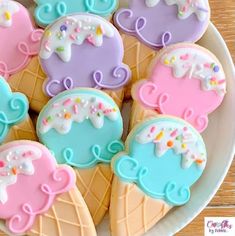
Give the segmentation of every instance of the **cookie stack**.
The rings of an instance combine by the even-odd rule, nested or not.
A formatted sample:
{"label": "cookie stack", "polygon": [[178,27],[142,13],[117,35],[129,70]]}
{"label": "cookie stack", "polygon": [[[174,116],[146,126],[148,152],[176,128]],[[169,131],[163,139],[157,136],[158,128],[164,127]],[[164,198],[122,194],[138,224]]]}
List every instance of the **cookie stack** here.
{"label": "cookie stack", "polygon": [[[73,236],[96,236],[96,227],[109,210],[110,220],[110,236],[141,236],[151,228],[173,208],[186,204],[190,199],[190,188],[200,178],[206,166],[207,158],[206,146],[200,134],[207,128],[209,115],[221,104],[226,93],[226,78],[221,64],[213,54],[195,43],[206,32],[210,19],[210,7],[206,0],[130,0],[126,7],[121,9],[118,0],[98,1],[83,1],[34,0],[34,20],[26,8],[17,1],[9,0],[0,0],[0,7],[0,144],[0,215],[1,221],[0,228],[6,235]],[[123,101],[130,101],[131,107],[129,128],[125,128],[121,111]],[[124,131],[129,134],[125,141],[123,137]]]}

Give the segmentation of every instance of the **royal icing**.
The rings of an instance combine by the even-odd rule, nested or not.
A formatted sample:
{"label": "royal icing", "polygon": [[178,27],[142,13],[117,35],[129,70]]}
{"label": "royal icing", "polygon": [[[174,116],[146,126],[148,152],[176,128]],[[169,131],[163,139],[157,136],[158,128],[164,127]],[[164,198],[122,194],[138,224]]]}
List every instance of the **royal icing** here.
{"label": "royal icing", "polygon": [[12,93],[10,88],[8,84],[3,77],[0,76],[0,92],[1,96],[0,103],[0,143],[2,143],[8,134],[9,131],[12,126],[18,124],[24,120],[27,116],[28,114],[29,104],[27,99],[25,95],[20,93]]}
{"label": "royal icing", "polygon": [[216,61],[208,54],[195,48],[190,48],[190,50],[186,48],[177,48],[165,54],[162,58],[162,63],[167,66],[172,68],[172,72],[176,78],[184,78],[186,75],[188,79],[195,78],[201,80],[202,89],[207,90],[205,91],[215,90],[220,96],[224,96],[226,89],[226,84],[225,75],[220,65],[218,65]]}
{"label": "royal icing", "polygon": [[[194,12],[197,16],[198,20],[202,21],[206,20],[208,12],[209,12],[208,5],[208,3],[204,0],[165,0],[165,1],[169,6],[173,5],[177,5],[178,7],[178,17],[181,19],[185,19],[192,15]],[[160,0],[146,0],[146,3],[147,7],[154,7],[158,4]]]}
{"label": "royal icing", "polygon": [[190,186],[195,183],[201,175],[205,167],[207,157],[205,145],[202,138],[187,122],[174,118],[158,116],[160,117],[143,122],[132,131],[127,139],[126,148],[125,152],[119,153],[113,160],[112,166],[115,174],[119,177],[121,181],[136,183],[139,188],[148,196],[158,199],[162,199],[172,206],[184,205],[190,198]]}
{"label": "royal icing", "polygon": [[203,132],[206,128],[208,124],[208,114],[212,113],[223,101],[226,91],[226,78],[222,67],[214,55],[206,49],[194,44],[183,44],[174,45],[165,49],[158,55],[156,60],[152,64],[148,78],[133,90],[133,97],[143,105],[152,109],[156,109],[160,113],[179,117],[191,123],[199,132]]}
{"label": "royal icing", "polygon": [[2,151],[4,152],[0,152],[0,203],[4,204],[6,203],[8,198],[7,191],[7,187],[16,183],[17,181],[17,176],[21,174],[26,175],[32,175],[34,174],[34,170],[33,161],[40,158],[42,154],[40,150],[41,149],[33,148],[33,150],[31,146],[23,145],[19,147],[15,147]]}
{"label": "royal icing", "polygon": [[38,24],[42,26],[46,26],[51,23],[55,21],[59,17],[73,13],[80,12],[88,12],[102,16],[107,17],[109,17],[112,12],[114,11],[117,6],[117,0],[79,0],[81,1],[73,0],[66,1],[54,0],[37,0],[36,2],[38,6],[36,7],[35,12],[35,18]]}
{"label": "royal icing", "polygon": [[80,15],[68,16],[59,20],[47,29],[45,33],[41,44],[40,57],[43,59],[48,59],[54,52],[65,62],[70,61],[72,52],[71,48],[73,44],[79,45],[83,44],[85,40],[96,47],[102,46],[103,42],[103,37],[109,37],[109,38],[114,36],[114,30],[111,24],[103,19],[92,15]]}
{"label": "royal icing", "polygon": [[19,7],[17,3],[13,1],[6,0],[2,0],[1,2],[0,0],[0,26],[6,27],[10,27],[12,24],[12,17],[15,13],[19,11]]}
{"label": "royal icing", "polygon": [[182,156],[182,168],[189,168],[195,162],[200,168],[204,169],[206,162],[206,153],[204,148],[197,144],[201,143],[201,138],[199,138],[198,134],[192,132],[187,126],[183,127],[178,124],[174,125],[174,130],[171,123],[163,122],[158,122],[158,125],[151,125],[146,128],[136,135],[136,141],[141,144],[154,143],[155,145],[155,153],[156,157],[160,158],[165,155],[166,152],[171,149],[177,154]]}
{"label": "royal icing", "polygon": [[204,21],[207,19],[209,12],[208,6],[209,8],[209,6],[207,1],[203,0],[165,0],[168,5],[177,5],[178,7],[178,17],[181,19],[185,19],[192,15],[191,14],[195,13],[199,21]]}
{"label": "royal icing", "polygon": [[11,75],[20,71],[25,68],[32,56],[37,55],[39,50],[40,41],[43,31],[39,29],[34,28],[34,24],[28,11],[25,7],[16,1],[6,0],[0,0],[0,53],[0,75],[5,77],[7,79]]}
{"label": "royal icing", "polygon": [[65,134],[69,132],[71,128],[73,122],[82,123],[84,120],[89,119],[94,127],[98,129],[103,128],[105,116],[106,117],[114,122],[118,117],[118,110],[117,106],[112,106],[102,98],[87,94],[81,94],[75,95],[69,95],[57,100],[47,108],[47,110],[42,118],[42,122],[39,130],[42,134],[47,132],[53,128],[61,134]]}
{"label": "royal icing", "polygon": [[124,149],[121,139],[123,128],[123,124],[121,114],[117,106],[109,96],[99,90],[83,88],[85,89],[75,89],[60,94],[53,98],[40,113],[37,123],[37,133],[40,141],[46,145],[49,149],[53,151],[58,163],[65,163],[74,167],[81,168],[90,168],[100,163],[104,163],[109,164],[114,154]]}
{"label": "royal icing", "polygon": [[44,146],[39,143],[30,141],[16,141],[0,146],[0,188],[1,192],[0,213],[0,219],[5,221],[6,228],[12,235],[25,235],[32,227],[36,218],[41,215],[47,213],[54,203],[57,196],[68,191],[75,186],[75,175],[71,167],[65,166],[58,166],[50,151]]}
{"label": "royal icing", "polygon": [[[156,49],[180,42],[196,42],[203,34],[208,26],[208,22],[210,17],[210,11],[208,1],[184,0],[145,0],[141,1],[133,0],[129,2],[129,7],[120,9],[114,14],[114,23],[118,28],[127,34],[134,36],[143,43],[149,47]],[[175,3],[178,6],[179,12],[177,16],[176,12]]]}

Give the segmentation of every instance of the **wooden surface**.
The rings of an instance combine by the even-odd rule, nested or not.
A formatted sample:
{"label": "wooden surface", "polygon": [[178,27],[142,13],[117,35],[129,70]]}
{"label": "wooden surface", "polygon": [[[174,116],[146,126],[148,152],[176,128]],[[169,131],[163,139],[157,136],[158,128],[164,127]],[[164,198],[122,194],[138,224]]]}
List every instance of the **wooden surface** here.
{"label": "wooden surface", "polygon": [[[219,190],[216,195],[205,210],[190,224],[179,233],[178,232],[177,236],[204,236],[204,217],[223,217],[227,217],[231,216],[235,217],[235,159],[224,182]],[[216,26],[224,38],[227,44],[234,61],[235,63],[235,0],[210,0],[211,7],[212,11],[212,21]]]}

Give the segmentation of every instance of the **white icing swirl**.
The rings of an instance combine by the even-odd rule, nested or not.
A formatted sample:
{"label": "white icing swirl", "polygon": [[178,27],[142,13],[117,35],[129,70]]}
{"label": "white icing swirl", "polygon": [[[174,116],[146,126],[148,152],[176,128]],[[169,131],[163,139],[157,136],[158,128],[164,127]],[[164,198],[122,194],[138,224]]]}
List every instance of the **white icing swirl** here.
{"label": "white icing swirl", "polygon": [[185,127],[178,123],[174,123],[165,121],[155,123],[150,125],[138,133],[135,138],[137,142],[141,144],[154,143],[155,145],[155,152],[157,157],[162,157],[168,150],[173,149],[175,153],[182,156],[182,168],[189,168],[194,162],[197,163],[200,168],[204,169],[206,164],[207,158],[206,150],[203,142],[200,136],[189,127]]}
{"label": "white icing swirl", "polygon": [[165,0],[165,1],[168,5],[172,5],[176,4],[178,7],[178,16],[180,19],[184,19],[188,18],[191,14],[195,13],[199,21],[204,21],[207,19],[209,10],[208,7],[209,6],[207,2],[207,0]]}
{"label": "white icing swirl", "polygon": [[11,27],[12,23],[12,15],[18,12],[19,10],[19,6],[15,1],[5,0],[0,0],[0,26],[5,27]]}
{"label": "white icing swirl", "polygon": [[23,145],[21,146],[17,147],[12,147],[0,153],[0,201],[2,204],[6,203],[8,199],[7,190],[7,186],[15,184],[17,181],[17,175],[20,174],[29,175],[33,175],[35,170],[32,161],[41,158],[42,153],[40,149],[33,147],[29,145]]}
{"label": "white icing swirl", "polygon": [[[180,19],[184,19],[188,18],[191,14],[195,13],[196,14],[199,21],[204,21],[207,19],[209,11],[208,7],[209,5],[207,1],[208,0],[165,0],[166,4],[171,5],[177,5],[178,7],[178,16]],[[160,0],[145,0],[146,6],[149,7],[154,7],[158,4]]]}
{"label": "white icing swirl", "polygon": [[86,14],[79,14],[77,15],[69,16],[61,18],[49,27],[45,32],[42,40],[40,52],[39,54],[42,59],[48,59],[54,52],[65,62],[70,61],[71,57],[71,47],[73,44],[80,45],[86,40],[93,45],[97,47],[103,46],[103,36],[110,37],[114,37],[114,27],[109,22],[102,18],[97,16]]}
{"label": "white icing swirl", "polygon": [[145,0],[145,2],[147,6],[148,7],[152,7],[156,6],[159,2],[161,0]]}
{"label": "white icing swirl", "polygon": [[79,94],[70,94],[59,98],[55,101],[42,113],[41,122],[39,128],[39,132],[43,134],[48,132],[50,129],[54,128],[57,132],[61,134],[65,134],[69,132],[71,128],[73,122],[82,123],[84,120],[89,119],[95,128],[99,129],[103,127],[104,123],[104,118],[106,117],[111,120],[114,121],[118,119],[119,114],[117,106],[113,106],[104,99],[95,95],[89,94],[77,93]]}
{"label": "white icing swirl", "polygon": [[172,68],[174,76],[177,78],[183,78],[187,76],[191,78],[199,79],[201,81],[202,89],[206,91],[215,90],[220,96],[224,96],[226,92],[226,84],[225,75],[223,69],[219,63],[210,54],[196,48],[189,47],[183,48],[178,48],[174,49],[165,54],[162,58],[162,63],[167,66]]}

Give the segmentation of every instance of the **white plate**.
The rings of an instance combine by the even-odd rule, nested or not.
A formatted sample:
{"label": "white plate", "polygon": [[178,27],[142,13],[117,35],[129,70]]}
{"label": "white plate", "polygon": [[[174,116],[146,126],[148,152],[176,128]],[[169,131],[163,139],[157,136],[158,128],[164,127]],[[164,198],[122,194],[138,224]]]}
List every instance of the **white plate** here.
{"label": "white plate", "polygon": [[[192,196],[190,202],[184,206],[174,209],[170,212],[153,228],[144,236],[166,236],[174,234],[179,231],[188,224],[203,210],[213,197],[222,183],[228,171],[233,159],[234,152],[235,130],[235,75],[234,66],[231,57],[224,41],[220,34],[212,24],[210,24],[208,30],[199,42],[199,44],[207,48],[217,56],[224,68],[227,79],[227,94],[221,106],[214,113],[209,116],[209,125],[207,129],[203,134],[206,143],[208,154],[208,161],[206,169],[203,175],[197,183],[192,187]],[[108,215],[98,227],[98,236],[110,236]],[[127,0],[121,0],[122,6],[127,4]],[[17,0],[25,4],[28,0]]]}
{"label": "white plate", "polygon": [[[234,66],[230,54],[222,37],[211,22],[207,31],[203,37],[199,42],[200,45],[206,47],[216,55],[220,61],[226,73],[227,85],[227,93],[225,99],[220,107],[214,113],[209,116],[209,125],[203,135],[207,147],[208,155],[208,163],[203,175],[197,183],[192,187],[192,196],[189,202],[184,206],[177,208],[175,208],[171,211],[153,228],[144,236],[166,236],[174,234],[178,232],[188,224],[203,210],[213,197],[222,183],[228,171],[232,161],[234,153],[235,131],[235,75]],[[107,215],[102,223],[98,228],[98,236],[109,236],[109,221]]]}

